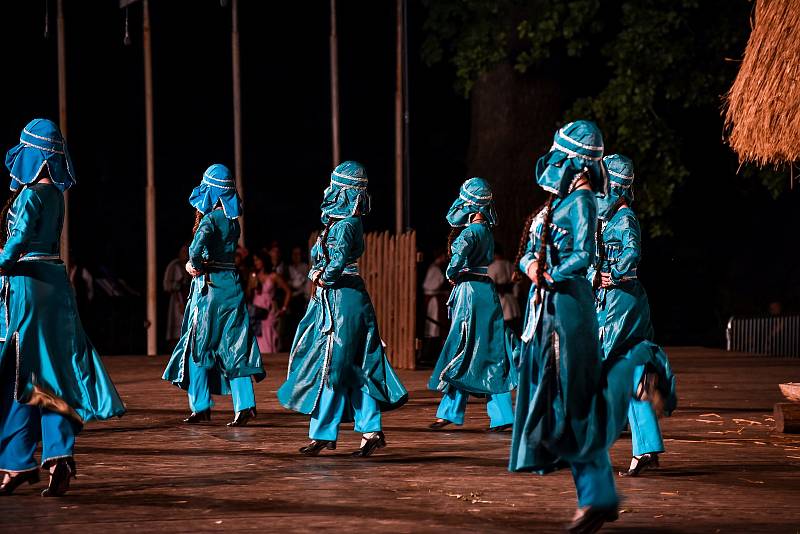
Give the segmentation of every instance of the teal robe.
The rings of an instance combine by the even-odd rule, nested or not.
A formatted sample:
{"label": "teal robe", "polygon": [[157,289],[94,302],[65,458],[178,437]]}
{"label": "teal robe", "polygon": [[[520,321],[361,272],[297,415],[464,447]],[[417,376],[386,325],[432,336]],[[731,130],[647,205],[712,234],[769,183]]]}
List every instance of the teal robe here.
{"label": "teal robe", "polygon": [[[532,286],[524,331],[509,469],[513,471],[531,471],[545,473],[572,463],[590,463],[598,460],[618,437],[625,424],[632,391],[634,363],[627,360],[603,360],[597,334],[598,325],[591,285],[585,277],[593,259],[595,245],[596,207],[594,193],[588,190],[577,190],[553,202],[549,241],[546,250],[548,270],[553,280],[552,286],[542,289],[542,301],[536,306],[533,297],[540,289]],[[541,212],[530,227],[530,237],[519,265],[525,273],[539,252],[539,238],[543,221]]]}
{"label": "teal robe", "polygon": [[359,389],[376,400],[382,412],[394,409],[407,402],[408,394],[386,356],[379,333],[374,309],[362,279],[358,273],[357,261],[364,251],[363,229],[360,217],[354,216],[334,221],[326,235],[324,231],[310,253],[313,265],[309,275],[310,280],[318,275],[323,287],[315,287],[305,315],[299,324],[291,350],[286,381],[279,389],[277,395],[280,402],[285,408],[311,415],[318,403],[323,387],[327,385],[337,391]]}
{"label": "teal robe", "polygon": [[627,207],[619,209],[602,227],[602,250],[598,250],[597,260],[586,276],[593,281],[597,267],[602,272],[609,273],[614,286],[595,289],[599,334],[605,358],[629,357],[643,363],[660,377],[658,385],[664,399],[664,412],[669,415],[677,406],[676,379],[666,354],[661,347],[652,342],[654,335],[647,294],[638,279],[637,270],[641,257],[641,234],[638,221],[632,209]]}
{"label": "teal robe", "polygon": [[451,327],[428,385],[430,390],[447,391],[451,386],[474,395],[488,395],[508,392],[516,387],[517,376],[513,357],[514,345],[512,333],[506,331],[501,305],[493,283],[486,273],[494,255],[494,242],[490,227],[483,223],[472,223],[464,228],[451,246],[451,257],[446,272],[447,279],[455,283],[448,302],[451,318]]}
{"label": "teal robe", "polygon": [[1,320],[5,343],[0,350],[0,366],[13,369],[15,376],[15,398],[19,403],[33,404],[65,415],[79,423],[124,415],[125,407],[103,365],[99,355],[83,330],[64,264],[59,260],[60,240],[64,215],[64,195],[55,185],[35,183],[24,187],[9,210],[7,225],[9,237],[0,254],[0,267],[4,272],[0,294]]}
{"label": "teal robe", "polygon": [[189,299],[184,315],[180,339],[165,370],[162,378],[184,389],[189,387],[188,358],[192,358],[198,367],[208,370],[209,389],[212,394],[230,394],[230,379],[251,376],[257,381],[263,380],[266,375],[255,337],[250,329],[244,296],[234,261],[240,230],[238,220],[228,218],[222,209],[218,208],[203,216],[189,248],[189,257],[193,267],[203,273],[192,279]]}

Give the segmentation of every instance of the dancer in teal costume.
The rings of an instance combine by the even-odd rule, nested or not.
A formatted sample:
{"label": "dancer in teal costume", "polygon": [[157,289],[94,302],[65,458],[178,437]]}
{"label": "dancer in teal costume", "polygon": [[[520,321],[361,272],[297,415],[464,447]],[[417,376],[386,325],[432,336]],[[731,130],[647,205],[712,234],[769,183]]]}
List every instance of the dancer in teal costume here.
{"label": "dancer in teal costume", "polygon": [[483,179],[475,177],[468,180],[461,186],[459,195],[447,214],[447,221],[454,229],[451,235],[450,261],[446,271],[447,278],[454,286],[448,302],[451,318],[450,330],[428,385],[429,389],[442,392],[443,396],[437,412],[437,420],[429,426],[433,429],[440,429],[452,423],[462,425],[469,394],[487,397],[487,412],[490,418],[490,431],[501,431],[510,428],[514,422],[511,392],[516,385],[516,371],[513,361],[512,334],[506,333],[501,306],[495,287],[488,275],[488,267],[494,257],[494,241],[490,228],[497,224],[491,189]]}
{"label": "dancer in teal costume", "polygon": [[[609,194],[598,200],[597,254],[595,264],[588,274],[595,290],[600,341],[606,358],[628,357],[648,363],[637,366],[634,375],[634,384],[640,384],[646,372],[655,374],[663,410],[668,415],[676,406],[675,381],[665,352],[651,341],[654,336],[647,295],[637,276],[637,269],[641,256],[641,241],[638,221],[630,206],[634,199],[633,188],[634,172],[632,160],[620,155],[611,155],[604,158],[609,177]],[[633,455],[629,469],[620,475],[635,476],[645,469],[659,466],[658,454],[665,450],[656,412],[650,402],[643,400],[633,400],[630,405],[628,415],[633,445]]]}
{"label": "dancer in teal costume", "polygon": [[6,164],[12,176],[11,188],[14,193],[3,215],[4,241],[0,255],[0,342],[0,470],[6,474],[0,488],[0,495],[10,494],[25,481],[32,484],[39,480],[38,466],[34,457],[38,442],[42,442],[42,468],[50,470],[50,481],[42,496],[61,496],[67,491],[76,471],[73,456],[75,439],[85,422],[123,415],[125,408],[96,351],[83,330],[65,267],[60,258],[60,241],[64,215],[64,192],[75,183],[71,160],[59,128],[50,120],[34,119],[22,130],[19,144],[7,153]]}
{"label": "dancer in teal costume", "polygon": [[309,277],[316,287],[306,312],[298,327],[290,354],[287,379],[278,392],[278,399],[284,407],[311,416],[309,431],[311,442],[299,450],[303,455],[316,456],[324,449],[335,449],[341,421],[355,421],[355,431],[363,434],[360,448],[352,455],[366,457],[386,443],[381,424],[381,412],[397,408],[407,401],[407,392],[386,357],[372,304],[358,270],[357,260],[365,252],[361,217],[369,212],[370,204],[367,188],[368,179],[363,166],[355,162],[348,161],[338,165],[331,175],[330,185],[325,191],[322,206],[322,222],[325,227],[311,252],[312,266]]}
{"label": "dancer in teal costume", "polygon": [[597,334],[597,322],[591,285],[585,277],[593,259],[596,210],[595,192],[605,195],[608,177],[602,164],[603,146],[602,134],[592,122],[577,121],[568,124],[556,132],[551,150],[536,163],[537,184],[551,194],[544,208],[531,216],[526,224],[519,256],[519,268],[534,281],[526,314],[509,469],[513,471],[532,471],[545,474],[561,467],[570,466],[577,492],[578,509],[569,530],[573,532],[594,532],[605,522],[617,519],[618,500],[608,451],[624,426],[632,392],[634,362],[624,359],[603,361]]}
{"label": "dancer in teal costume", "polygon": [[235,253],[240,234],[238,219],[241,207],[233,178],[225,165],[213,164],[205,171],[200,185],[193,190],[189,202],[197,211],[194,235],[189,251],[189,261],[186,267],[192,278],[189,301],[184,315],[181,336],[162,378],[188,391],[191,414],[184,422],[190,425],[210,420],[213,403],[211,394],[232,394],[236,416],[227,426],[243,426],[257,414],[252,380],[261,381],[266,377],[255,337],[250,329],[244,296],[234,261]]}

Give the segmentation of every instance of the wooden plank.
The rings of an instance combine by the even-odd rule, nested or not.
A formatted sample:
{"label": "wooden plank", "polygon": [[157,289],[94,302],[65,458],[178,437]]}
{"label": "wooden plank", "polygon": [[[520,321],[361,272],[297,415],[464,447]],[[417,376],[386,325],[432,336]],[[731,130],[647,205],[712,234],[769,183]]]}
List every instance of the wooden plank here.
{"label": "wooden plank", "polygon": [[792,402],[783,402],[774,404],[774,415],[776,430],[778,432],[792,434],[800,433],[800,403]]}

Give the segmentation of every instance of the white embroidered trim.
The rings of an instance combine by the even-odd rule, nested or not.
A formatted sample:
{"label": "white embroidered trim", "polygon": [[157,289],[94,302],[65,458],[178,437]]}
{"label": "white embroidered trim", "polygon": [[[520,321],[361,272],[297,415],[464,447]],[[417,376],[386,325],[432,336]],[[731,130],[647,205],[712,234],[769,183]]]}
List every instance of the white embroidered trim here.
{"label": "white embroidered trim", "polygon": [[64,151],[62,151],[41,146],[20,139],[21,143],[22,144],[26,147],[31,147],[39,149],[45,151],[62,155],[64,155]]}
{"label": "white embroidered trim", "polygon": [[367,186],[354,185],[340,182],[331,177],[331,184],[335,184],[342,188],[347,189],[352,189],[360,191],[367,191]]}
{"label": "white embroidered trim", "polygon": [[554,142],[551,148],[551,150],[555,149],[564,152],[571,157],[576,157],[587,160],[594,161],[601,161],[603,156],[595,157],[589,156],[578,153],[568,148],[561,145],[557,142]]}
{"label": "white embroidered trim", "polygon": [[628,180],[633,181],[635,175],[627,175],[620,173],[614,171],[609,168],[607,168],[609,174],[610,174],[617,177]]}
{"label": "white embroidered trim", "polygon": [[332,174],[341,178],[343,178],[363,183],[368,183],[368,178],[358,177],[346,175],[335,171],[333,171]]}
{"label": "white embroidered trim", "polygon": [[206,176],[204,174],[204,180],[203,178],[202,183],[210,186],[228,190],[235,190],[235,186],[225,186],[213,183],[210,182],[206,180]]}
{"label": "white embroidered trim", "polygon": [[575,140],[564,133],[564,130],[569,126],[574,123],[571,123],[559,130],[559,136],[580,147],[588,150],[599,151],[604,151],[604,146],[595,146],[582,143]]}
{"label": "white embroidered trim", "polygon": [[[40,136],[29,131],[25,128],[23,128],[23,132],[28,135],[37,139],[50,142],[55,144],[59,144],[63,146],[63,141],[42,136]],[[21,142],[24,142],[21,138],[20,139]]]}
{"label": "white embroidered trim", "polygon": [[475,205],[478,206],[488,206],[491,201],[491,196],[488,197],[489,200],[486,202],[480,202],[474,201],[466,197],[462,194],[460,192],[459,197],[460,199],[469,204]]}

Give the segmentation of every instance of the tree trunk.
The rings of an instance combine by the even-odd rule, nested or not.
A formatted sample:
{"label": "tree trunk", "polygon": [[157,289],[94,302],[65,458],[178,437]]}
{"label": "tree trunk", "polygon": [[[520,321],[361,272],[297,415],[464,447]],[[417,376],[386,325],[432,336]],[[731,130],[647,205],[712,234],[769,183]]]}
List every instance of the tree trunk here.
{"label": "tree trunk", "polygon": [[501,245],[507,258],[513,261],[516,254],[523,223],[531,211],[542,203],[545,197],[544,192],[536,184],[534,172],[536,160],[550,148],[554,131],[561,124],[562,112],[559,83],[555,80],[519,74],[510,64],[503,64],[482,76],[476,83],[471,94],[471,132],[467,167],[470,176],[479,176],[488,180],[492,186],[500,224],[494,233],[496,242]]}

